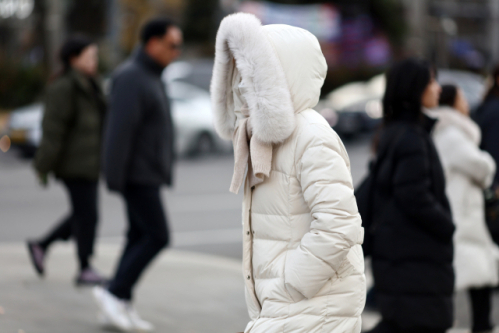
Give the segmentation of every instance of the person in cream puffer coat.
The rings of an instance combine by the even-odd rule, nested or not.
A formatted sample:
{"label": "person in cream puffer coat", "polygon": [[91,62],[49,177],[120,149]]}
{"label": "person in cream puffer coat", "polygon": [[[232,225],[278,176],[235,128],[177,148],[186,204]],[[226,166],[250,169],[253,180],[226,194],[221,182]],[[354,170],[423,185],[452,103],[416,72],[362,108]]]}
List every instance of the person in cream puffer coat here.
{"label": "person in cream puffer coat", "polygon": [[454,236],[454,266],[456,277],[456,290],[468,290],[470,295],[473,323],[473,332],[485,332],[492,331],[493,326],[490,320],[492,293],[492,288],[499,284],[498,250],[491,237],[486,224],[485,217],[483,189],[489,187],[492,183],[496,168],[494,160],[487,152],[480,150],[479,145],[481,137],[481,132],[478,126],[469,116],[469,107],[461,90],[452,85],[443,85],[440,100],[441,107],[427,112],[431,117],[439,119],[433,133],[434,140],[444,168],[447,182],[446,190],[451,206],[453,215],[456,225],[456,232]]}
{"label": "person in cream puffer coat", "polygon": [[231,190],[236,193],[243,180],[246,167],[242,215],[243,229],[243,271],[246,284],[245,294],[250,317],[245,333],[278,333],[360,332],[366,291],[362,248],[363,230],[354,195],[348,155],[340,139],[322,116],[312,109],[317,103],[327,70],[326,62],[316,38],[306,30],[285,25],[262,25],[254,15],[238,13],[225,17],[217,34],[215,64],[211,88],[217,131],[222,138],[233,140],[235,149],[235,170]]}
{"label": "person in cream puffer coat", "polygon": [[446,191],[450,201],[454,218],[458,229],[454,237],[455,249],[456,290],[462,290],[470,287],[493,286],[498,285],[498,269],[496,253],[496,247],[492,240],[485,223],[483,189],[491,185],[495,170],[495,163],[489,154],[479,149],[480,130],[476,124],[468,117],[449,107],[442,107],[428,114],[439,119],[433,135],[446,174],[447,184]]}

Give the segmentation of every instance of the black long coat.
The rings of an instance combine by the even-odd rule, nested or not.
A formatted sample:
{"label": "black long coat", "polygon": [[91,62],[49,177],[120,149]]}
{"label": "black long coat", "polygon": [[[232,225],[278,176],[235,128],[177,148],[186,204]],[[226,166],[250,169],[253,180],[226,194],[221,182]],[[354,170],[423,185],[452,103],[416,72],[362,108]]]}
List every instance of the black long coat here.
{"label": "black long coat", "polygon": [[454,283],[452,235],[455,229],[445,191],[445,179],[438,155],[429,133],[434,124],[429,118],[425,118],[424,125],[405,121],[396,121],[384,128],[381,134],[378,152],[390,143],[395,144],[394,151],[390,158],[380,162],[378,174],[375,180],[373,222],[374,235],[372,259],[373,272],[377,293],[377,301],[384,319],[392,321],[404,329],[427,328],[442,329],[451,328],[453,321],[453,299]]}
{"label": "black long coat", "polygon": [[[482,131],[482,137],[481,148],[489,153],[494,159],[497,165],[499,165],[499,97],[495,97],[488,98],[480,107],[476,114],[475,118]],[[499,187],[499,171],[497,171],[494,180],[494,185]]]}

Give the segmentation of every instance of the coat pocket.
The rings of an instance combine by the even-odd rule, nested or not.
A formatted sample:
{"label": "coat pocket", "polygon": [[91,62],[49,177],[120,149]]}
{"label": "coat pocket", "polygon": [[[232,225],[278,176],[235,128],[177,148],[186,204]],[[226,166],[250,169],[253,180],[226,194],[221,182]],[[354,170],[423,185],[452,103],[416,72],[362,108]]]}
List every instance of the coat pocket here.
{"label": "coat pocket", "polygon": [[342,263],[336,272],[336,273],[337,276],[340,280],[349,276],[355,271],[355,268],[350,261],[347,256],[343,261]]}
{"label": "coat pocket", "polygon": [[306,298],[305,297],[305,296],[295,289],[291,284],[284,282],[284,287],[289,297],[292,301],[296,303]]}
{"label": "coat pocket", "polygon": [[362,249],[360,245],[356,245],[351,248],[348,254],[345,258],[336,272],[336,278],[343,279],[355,273],[364,273],[364,261]]}

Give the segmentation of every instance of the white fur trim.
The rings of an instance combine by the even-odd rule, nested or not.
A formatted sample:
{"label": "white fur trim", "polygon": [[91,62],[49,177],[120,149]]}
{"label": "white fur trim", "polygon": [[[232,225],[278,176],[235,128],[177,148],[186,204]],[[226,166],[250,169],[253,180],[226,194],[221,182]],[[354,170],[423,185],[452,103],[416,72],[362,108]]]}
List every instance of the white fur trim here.
{"label": "white fur trim", "polygon": [[449,126],[455,126],[464,132],[468,138],[472,140],[477,146],[480,144],[481,138],[481,131],[479,127],[469,116],[465,116],[458,111],[450,107],[445,106],[432,110],[427,111],[427,114],[431,117],[438,119],[438,121],[435,127],[435,131],[438,131]]}
{"label": "white fur trim", "polygon": [[217,35],[216,41],[215,60],[211,88],[212,103],[215,117],[215,128],[222,138],[231,139],[236,125],[236,118],[232,104],[231,69],[233,57],[236,61],[236,65],[247,90],[244,96],[248,104],[253,135],[264,143],[278,143],[287,139],[295,129],[295,115],[290,93],[280,61],[269,40],[262,29],[261,23],[254,15],[243,13],[237,13],[227,16],[221,23]]}

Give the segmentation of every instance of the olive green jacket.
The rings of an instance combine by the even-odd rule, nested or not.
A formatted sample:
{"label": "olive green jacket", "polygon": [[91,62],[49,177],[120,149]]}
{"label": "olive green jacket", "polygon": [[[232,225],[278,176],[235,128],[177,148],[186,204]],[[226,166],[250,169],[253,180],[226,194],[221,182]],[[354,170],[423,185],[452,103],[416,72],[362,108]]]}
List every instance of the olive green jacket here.
{"label": "olive green jacket", "polygon": [[57,178],[67,179],[75,179],[98,180],[100,171],[102,134],[104,117],[106,106],[102,90],[98,85],[94,88],[90,80],[74,70],[64,75],[48,87],[45,98],[45,108],[42,126],[43,134],[42,140],[35,157],[34,166],[38,172],[44,174],[53,172]]}

